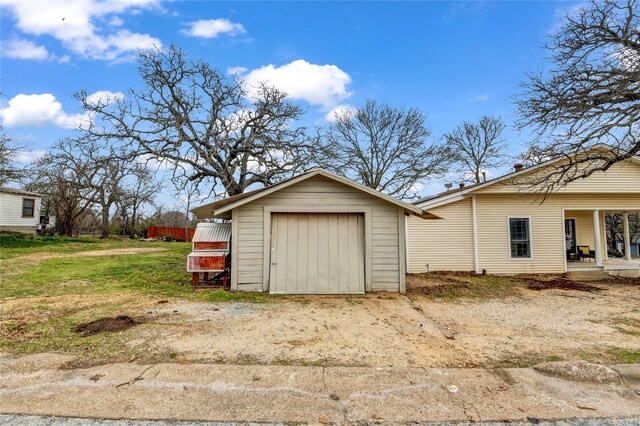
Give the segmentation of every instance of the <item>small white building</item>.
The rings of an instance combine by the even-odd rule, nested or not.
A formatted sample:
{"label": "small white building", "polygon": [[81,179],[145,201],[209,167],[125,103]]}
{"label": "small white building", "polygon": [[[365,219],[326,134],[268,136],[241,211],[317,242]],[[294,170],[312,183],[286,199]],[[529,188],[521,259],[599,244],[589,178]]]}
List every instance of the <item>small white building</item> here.
{"label": "small white building", "polygon": [[0,187],[0,232],[15,232],[35,234],[40,224],[40,215],[42,195],[27,191],[5,187]]}

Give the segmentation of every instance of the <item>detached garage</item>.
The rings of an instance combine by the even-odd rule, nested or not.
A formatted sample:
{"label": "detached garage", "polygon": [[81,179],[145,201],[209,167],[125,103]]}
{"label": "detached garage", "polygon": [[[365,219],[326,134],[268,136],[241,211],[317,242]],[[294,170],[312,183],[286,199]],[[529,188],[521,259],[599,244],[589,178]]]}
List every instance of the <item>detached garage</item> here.
{"label": "detached garage", "polygon": [[405,219],[408,214],[429,218],[436,218],[409,204],[321,169],[313,169],[305,173],[274,185],[231,197],[193,209],[193,213],[200,219],[217,218],[231,220],[231,289],[242,291],[266,291],[276,294],[361,294],[365,292],[382,290],[405,293],[406,251]]}

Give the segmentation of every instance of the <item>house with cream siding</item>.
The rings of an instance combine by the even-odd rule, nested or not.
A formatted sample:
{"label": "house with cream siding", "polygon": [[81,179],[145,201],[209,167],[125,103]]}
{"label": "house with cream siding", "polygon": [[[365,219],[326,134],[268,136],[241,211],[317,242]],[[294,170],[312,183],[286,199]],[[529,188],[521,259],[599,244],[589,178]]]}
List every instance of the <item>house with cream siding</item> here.
{"label": "house with cream siding", "polygon": [[0,187],[0,232],[14,232],[35,234],[38,229],[40,223],[41,195],[36,193],[5,187]]}
{"label": "house with cream siding", "polygon": [[[607,170],[573,182],[546,196],[527,183],[527,177],[554,166],[555,160],[529,168],[519,169],[505,176],[478,184],[458,188],[419,200],[415,205],[443,219],[426,221],[408,217],[408,230],[407,253],[408,271],[412,273],[443,270],[486,272],[492,274],[545,273],[561,273],[579,270],[608,271],[640,271],[640,259],[632,258],[629,214],[640,212],[640,158],[633,157],[625,161],[617,163]],[[605,214],[621,213],[624,226],[623,258],[611,258],[607,252]]]}
{"label": "house with cream siding", "polygon": [[276,184],[214,202],[191,210],[199,219],[231,219],[231,289],[241,291],[263,291],[278,294],[359,294],[371,291],[405,292],[406,254],[406,217],[413,214],[420,220],[436,219],[419,208],[321,169],[312,169],[300,175]]}

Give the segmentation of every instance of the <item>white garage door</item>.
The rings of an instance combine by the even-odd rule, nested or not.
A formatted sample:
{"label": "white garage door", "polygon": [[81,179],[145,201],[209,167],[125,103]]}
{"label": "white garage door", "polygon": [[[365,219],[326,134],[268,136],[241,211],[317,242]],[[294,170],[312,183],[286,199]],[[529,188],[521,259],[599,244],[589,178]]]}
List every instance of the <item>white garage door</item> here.
{"label": "white garage door", "polygon": [[365,290],[364,281],[364,218],[362,214],[288,214],[272,213],[270,284],[270,292],[280,294],[362,294]]}

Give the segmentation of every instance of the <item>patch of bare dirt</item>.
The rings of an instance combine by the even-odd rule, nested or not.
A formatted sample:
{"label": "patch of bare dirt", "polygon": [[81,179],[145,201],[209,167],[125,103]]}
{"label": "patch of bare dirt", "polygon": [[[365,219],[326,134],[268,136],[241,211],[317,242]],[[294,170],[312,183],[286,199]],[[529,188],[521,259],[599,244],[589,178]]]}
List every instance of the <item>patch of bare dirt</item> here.
{"label": "patch of bare dirt", "polygon": [[345,366],[492,367],[510,365],[531,365],[550,360],[595,360],[608,348],[621,348],[632,351],[640,347],[640,287],[628,285],[597,283],[602,290],[595,292],[576,291],[556,288],[545,292],[528,290],[525,283],[518,287],[517,297],[495,297],[484,299],[458,299],[454,302],[437,300],[412,291],[408,297],[393,295],[386,297],[376,294],[354,297],[307,296],[302,298],[291,297],[274,304],[174,302],[155,306],[148,312],[159,319],[135,328],[127,345],[150,348],[154,351],[177,354],[175,359],[181,361],[228,363]]}
{"label": "patch of bare dirt", "polygon": [[165,251],[164,248],[153,247],[155,248],[131,248],[111,249],[107,249],[83,251],[72,253],[62,253],[40,252],[36,252],[23,255],[11,260],[30,261],[41,261],[53,258],[68,257],[91,257],[98,256],[121,255],[142,253],[151,252]]}
{"label": "patch of bare dirt", "polygon": [[111,317],[103,318],[79,325],[75,328],[75,332],[82,337],[93,335],[103,332],[113,332],[126,330],[138,324],[138,322],[129,316],[119,316],[115,317]]}
{"label": "patch of bare dirt", "polygon": [[566,277],[556,277],[554,276],[547,279],[541,278],[524,277],[520,279],[529,284],[526,287],[531,290],[538,291],[554,289],[559,290],[572,290],[586,292],[596,292],[603,291],[604,288],[576,281]]}

